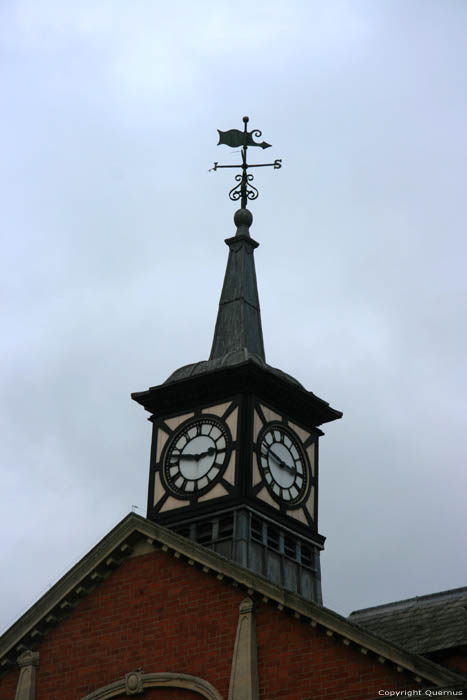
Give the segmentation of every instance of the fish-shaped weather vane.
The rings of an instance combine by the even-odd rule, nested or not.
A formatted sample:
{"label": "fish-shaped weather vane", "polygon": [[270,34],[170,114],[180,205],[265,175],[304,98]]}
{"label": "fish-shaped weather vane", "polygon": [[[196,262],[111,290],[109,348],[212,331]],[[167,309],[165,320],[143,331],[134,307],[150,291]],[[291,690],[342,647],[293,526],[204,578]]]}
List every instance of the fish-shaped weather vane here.
{"label": "fish-shaped weather vane", "polygon": [[254,137],[259,139],[263,133],[257,129],[247,132],[247,126],[249,119],[246,115],[243,119],[244,125],[244,130],[233,129],[226,131],[218,130],[219,138],[218,145],[226,145],[233,148],[242,147],[242,163],[237,165],[220,165],[216,161],[212,170],[216,170],[222,168],[241,168],[243,173],[235,175],[235,179],[238,183],[229,193],[229,198],[234,201],[241,200],[241,208],[245,209],[247,204],[247,200],[255,200],[259,195],[258,189],[250,183],[254,179],[252,174],[247,173],[248,168],[261,167],[272,167],[276,169],[282,168],[282,159],[276,159],[273,163],[255,164],[248,164],[246,159],[247,155],[247,150],[249,146],[255,146],[264,149],[268,148],[272,145],[264,141],[260,143],[254,140]]}

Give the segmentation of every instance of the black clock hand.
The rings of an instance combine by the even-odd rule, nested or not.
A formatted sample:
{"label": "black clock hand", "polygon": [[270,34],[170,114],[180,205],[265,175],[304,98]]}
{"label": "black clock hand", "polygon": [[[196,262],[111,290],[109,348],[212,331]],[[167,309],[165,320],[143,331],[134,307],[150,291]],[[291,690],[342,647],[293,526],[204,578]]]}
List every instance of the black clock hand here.
{"label": "black clock hand", "polygon": [[215,454],[216,453],[216,449],[214,446],[210,446],[207,450],[203,452],[196,455],[198,459],[200,459],[206,456]]}
{"label": "black clock hand", "polygon": [[191,460],[197,460],[199,455],[186,453],[184,454],[181,453],[177,455],[172,455],[172,458],[176,458],[175,459],[177,463],[182,457],[182,459]]}
{"label": "black clock hand", "polygon": [[206,451],[201,453],[197,455],[199,459],[200,458],[201,458],[208,455],[218,454],[222,453],[226,451],[226,448],[220,449],[217,450],[214,446],[210,446]]}
{"label": "black clock hand", "polygon": [[293,473],[296,471],[294,466],[291,466],[284,462],[272,449],[273,448],[269,448],[269,451],[272,456],[281,468],[284,468],[289,471]]}
{"label": "black clock hand", "polygon": [[[177,457],[179,458],[198,461],[200,459],[205,456],[210,455],[217,453],[225,452],[225,448],[217,450],[212,446],[205,451],[201,453],[189,454],[191,453],[182,453]],[[178,455],[173,455],[176,457]]]}

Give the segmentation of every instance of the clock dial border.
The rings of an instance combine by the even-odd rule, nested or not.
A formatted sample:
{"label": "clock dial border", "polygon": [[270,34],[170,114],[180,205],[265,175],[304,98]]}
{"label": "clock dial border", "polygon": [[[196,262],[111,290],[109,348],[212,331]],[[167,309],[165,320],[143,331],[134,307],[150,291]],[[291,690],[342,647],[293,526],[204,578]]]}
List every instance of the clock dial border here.
{"label": "clock dial border", "polygon": [[[165,493],[180,500],[195,502],[202,496],[210,491],[215,485],[221,481],[230,461],[233,449],[233,442],[231,432],[225,420],[216,415],[208,414],[197,415],[189,418],[177,427],[170,436],[163,449],[155,471],[159,473]],[[174,475],[169,474],[170,468],[176,465],[167,463],[172,452],[184,434],[197,426],[210,424],[216,427],[221,432],[214,442],[224,438],[225,442],[225,448],[224,458],[221,464],[216,463],[216,457],[206,472],[198,479],[188,479],[182,474],[178,463],[178,473]],[[182,476],[187,481],[200,481],[208,477],[209,473],[216,465],[218,467],[217,472],[202,488],[195,488],[189,491],[175,484],[175,480]],[[201,429],[190,439],[193,440],[203,435]]]}
{"label": "clock dial border", "polygon": [[[265,486],[274,501],[278,503],[281,509],[289,510],[302,507],[307,501],[314,480],[311,471],[311,466],[305,449],[299,437],[291,427],[279,421],[265,423],[258,434],[255,449],[259,471],[262,477],[262,482],[255,487],[255,491]],[[299,461],[303,464],[303,485],[299,488],[296,484],[296,479],[287,487],[280,485],[271,470],[268,459],[268,464],[264,465],[263,460],[265,457],[262,453],[262,446],[266,435],[276,430],[282,435],[286,435],[299,454],[299,460],[292,457],[295,464]],[[295,497],[286,498],[282,495],[284,491],[290,491],[293,486],[299,492]],[[274,489],[274,484],[280,489],[278,494]],[[271,478],[266,477],[268,473],[271,474]]]}

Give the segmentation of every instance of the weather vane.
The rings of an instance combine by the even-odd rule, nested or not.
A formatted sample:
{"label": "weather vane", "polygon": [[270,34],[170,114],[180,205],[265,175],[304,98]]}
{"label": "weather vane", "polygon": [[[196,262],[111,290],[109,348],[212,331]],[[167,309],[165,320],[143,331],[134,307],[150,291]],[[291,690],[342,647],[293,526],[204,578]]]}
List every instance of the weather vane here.
{"label": "weather vane", "polygon": [[241,199],[241,208],[245,209],[247,204],[247,200],[255,200],[259,195],[258,189],[251,184],[254,178],[252,174],[247,173],[248,168],[263,167],[272,167],[276,169],[282,168],[282,159],[276,159],[273,163],[255,164],[248,164],[246,159],[248,146],[255,146],[265,149],[272,146],[264,141],[260,143],[255,141],[252,137],[261,138],[262,132],[256,129],[249,132],[247,130],[247,126],[249,119],[246,115],[243,119],[244,127],[243,132],[237,129],[233,129],[226,131],[222,131],[218,130],[219,136],[218,146],[224,144],[233,148],[242,147],[242,163],[237,165],[220,165],[216,161],[212,170],[216,170],[222,168],[241,168],[243,173],[235,175],[235,179],[238,184],[229,191],[229,198],[234,201]]}

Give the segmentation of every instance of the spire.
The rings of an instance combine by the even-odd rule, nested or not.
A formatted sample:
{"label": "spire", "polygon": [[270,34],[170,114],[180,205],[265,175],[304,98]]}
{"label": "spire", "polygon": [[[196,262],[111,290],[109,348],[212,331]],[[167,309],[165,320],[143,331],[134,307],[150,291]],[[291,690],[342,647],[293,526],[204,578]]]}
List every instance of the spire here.
{"label": "spire", "polygon": [[237,227],[236,235],[225,240],[230,249],[219,307],[211,352],[210,360],[224,357],[228,354],[246,349],[249,353],[257,356],[264,362],[265,358],[259,302],[253,252],[259,244],[250,237],[249,229],[253,220],[251,212],[245,208],[237,210],[234,216],[234,221]]}

